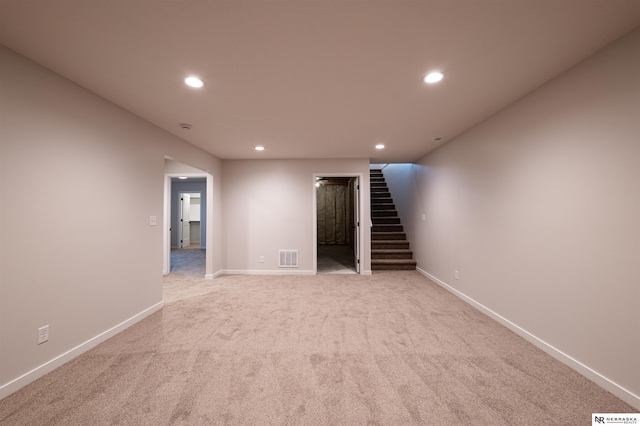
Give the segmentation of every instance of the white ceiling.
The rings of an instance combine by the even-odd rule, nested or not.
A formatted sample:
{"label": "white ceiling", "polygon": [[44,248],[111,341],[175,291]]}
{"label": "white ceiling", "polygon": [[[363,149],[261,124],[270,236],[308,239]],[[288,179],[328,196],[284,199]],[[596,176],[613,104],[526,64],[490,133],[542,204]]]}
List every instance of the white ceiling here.
{"label": "white ceiling", "polygon": [[[0,0],[0,39],[1,43],[176,135],[224,159],[287,158],[371,158],[374,163],[415,161],[438,145],[433,138],[444,137],[444,143],[640,25],[640,0],[371,0],[223,1],[201,0]],[[446,79],[437,85],[426,85],[420,80],[429,70],[443,70]],[[182,79],[191,74],[202,76],[207,85],[198,91],[184,86]],[[267,146],[260,154],[252,149],[257,143]],[[188,132],[179,127],[182,122],[193,124]],[[385,143],[386,150],[375,151],[375,143]]]}

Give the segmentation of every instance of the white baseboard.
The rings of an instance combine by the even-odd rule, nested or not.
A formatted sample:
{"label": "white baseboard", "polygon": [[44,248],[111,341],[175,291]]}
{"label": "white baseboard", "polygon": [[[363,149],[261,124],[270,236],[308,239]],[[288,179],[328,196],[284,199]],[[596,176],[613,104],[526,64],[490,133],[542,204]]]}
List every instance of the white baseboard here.
{"label": "white baseboard", "polygon": [[233,275],[314,275],[314,272],[311,270],[287,269],[281,270],[228,270],[224,271],[224,274]]}
{"label": "white baseboard", "polygon": [[372,270],[361,270],[360,273],[360,275],[372,275]]}
{"label": "white baseboard", "polygon": [[[205,275],[205,279],[209,280],[217,277],[224,274],[233,275],[317,275],[311,270],[299,270],[294,270],[223,270],[219,271],[214,274],[209,274]],[[359,275],[372,275],[372,270],[362,270]]]}
{"label": "white baseboard", "polygon": [[129,327],[159,310],[164,306],[164,302],[159,302],[119,324],[107,330],[66,352],[13,380],[0,386],[0,400],[57,368],[119,333]]}
{"label": "white baseboard", "polygon": [[568,366],[637,409],[640,409],[640,397],[609,379],[586,365],[580,362],[515,324],[506,318],[488,308],[420,268],[416,268],[418,272],[482,312],[517,334],[557,360]]}
{"label": "white baseboard", "polygon": [[223,269],[212,274],[205,274],[205,280],[212,280],[217,277],[221,275],[225,274],[225,272]]}

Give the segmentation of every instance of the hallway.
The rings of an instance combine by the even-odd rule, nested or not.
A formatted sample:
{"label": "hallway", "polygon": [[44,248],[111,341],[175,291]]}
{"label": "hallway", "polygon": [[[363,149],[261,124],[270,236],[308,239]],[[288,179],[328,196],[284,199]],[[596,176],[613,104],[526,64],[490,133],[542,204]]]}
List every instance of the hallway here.
{"label": "hallway", "polygon": [[171,302],[200,295],[207,293],[215,280],[205,280],[206,266],[206,249],[199,249],[199,245],[192,245],[187,248],[171,250],[171,266],[170,273],[163,276],[163,299],[165,303]]}
{"label": "hallway", "polygon": [[171,252],[170,274],[189,275],[203,277],[206,273],[206,249],[200,249],[199,244],[192,244],[186,248],[178,249],[172,249]]}

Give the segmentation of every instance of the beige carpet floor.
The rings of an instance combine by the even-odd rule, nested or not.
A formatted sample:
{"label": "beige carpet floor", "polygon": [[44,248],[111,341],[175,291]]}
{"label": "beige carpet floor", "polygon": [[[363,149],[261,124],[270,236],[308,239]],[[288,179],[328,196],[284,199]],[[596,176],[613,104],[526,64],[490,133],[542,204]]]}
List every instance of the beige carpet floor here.
{"label": "beige carpet floor", "polygon": [[[378,272],[371,276],[347,275],[289,276],[223,276],[211,281],[186,276],[166,278],[167,304],[163,309],[0,402],[0,425],[483,425],[589,425],[593,412],[636,412],[631,407],[413,271]],[[170,290],[176,278],[192,292]]]}

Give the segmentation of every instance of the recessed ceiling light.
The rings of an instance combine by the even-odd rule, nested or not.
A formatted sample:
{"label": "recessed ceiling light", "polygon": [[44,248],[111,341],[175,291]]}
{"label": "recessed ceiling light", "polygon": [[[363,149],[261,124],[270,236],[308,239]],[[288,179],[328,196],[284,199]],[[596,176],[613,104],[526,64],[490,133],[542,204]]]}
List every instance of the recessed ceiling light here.
{"label": "recessed ceiling light", "polygon": [[183,180],[185,180],[189,177],[183,176],[179,176],[178,179]]}
{"label": "recessed ceiling light", "polygon": [[200,88],[204,86],[204,81],[199,78],[194,76],[186,77],[184,81],[188,86],[196,88]]}
{"label": "recessed ceiling light", "polygon": [[444,76],[444,74],[440,72],[431,72],[424,77],[424,82],[430,84],[436,83],[442,80]]}
{"label": "recessed ceiling light", "polygon": [[375,148],[379,150],[381,150],[385,148],[385,145],[383,144],[379,144],[375,145]]}
{"label": "recessed ceiling light", "polygon": [[443,140],[443,138],[441,137],[437,137],[432,140],[435,142],[439,142]]}
{"label": "recessed ceiling light", "polygon": [[258,145],[257,147],[256,145],[254,149],[257,151],[264,151],[265,149],[265,147],[264,146]]}
{"label": "recessed ceiling light", "polygon": [[186,130],[190,130],[192,129],[192,125],[187,123],[181,123],[180,125],[181,129]]}

